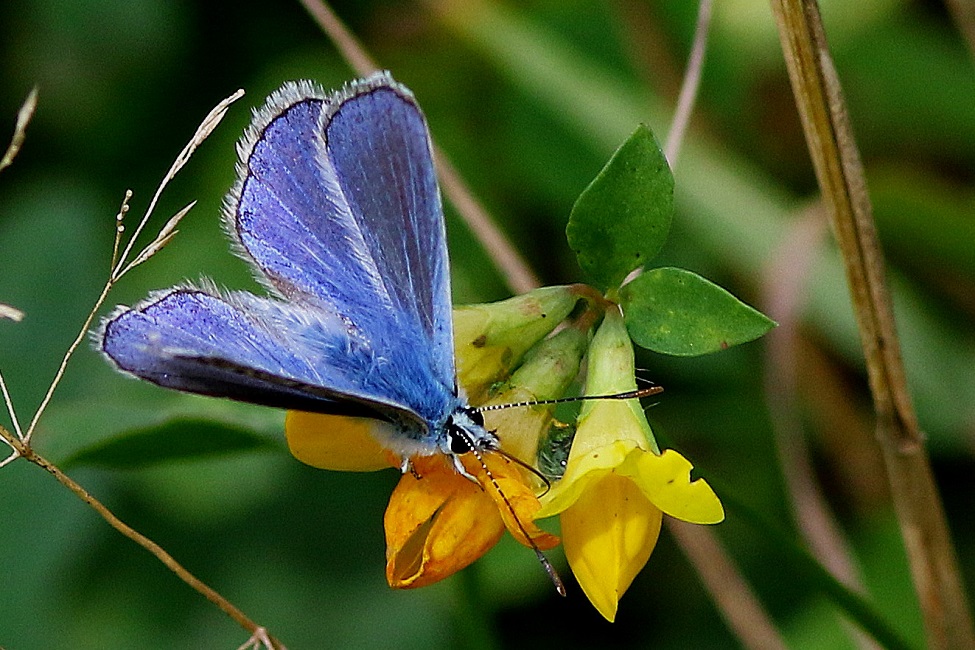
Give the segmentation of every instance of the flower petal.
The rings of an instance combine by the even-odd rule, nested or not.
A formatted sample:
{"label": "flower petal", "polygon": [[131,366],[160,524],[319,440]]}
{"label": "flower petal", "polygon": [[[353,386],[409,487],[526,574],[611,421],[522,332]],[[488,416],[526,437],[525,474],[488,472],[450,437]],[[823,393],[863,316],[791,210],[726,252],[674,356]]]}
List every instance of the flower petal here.
{"label": "flower petal", "polygon": [[567,559],[581,587],[597,610],[609,621],[614,621],[619,600],[647,561],[659,536],[662,514],[631,480],[609,472],[589,487],[560,517],[563,543]]}
{"label": "flower petal", "polygon": [[391,425],[372,419],[318,414],[299,411],[287,411],[285,425],[285,435],[292,455],[301,462],[317,468],[344,471],[371,471],[397,466],[398,462],[372,435],[377,428]]}
{"label": "flower petal", "polygon": [[620,474],[630,476],[640,487],[647,498],[666,514],[692,523],[705,524],[719,523],[725,518],[722,504],[708,483],[701,478],[690,482],[691,463],[675,450],[667,449],[660,456],[650,453],[629,456],[627,463],[618,470]]}
{"label": "flower petal", "polygon": [[514,538],[522,544],[530,548],[535,547],[542,550],[553,548],[559,544],[559,538],[538,527],[534,521],[541,506],[531,486],[527,483],[522,468],[498,453],[485,451],[481,456],[482,463],[472,454],[465,455],[462,460],[467,471],[476,477],[483,488],[483,494],[492,500],[505,525]]}
{"label": "flower petal", "polygon": [[542,518],[558,514],[573,505],[587,489],[624,462],[630,453],[641,451],[634,440],[617,440],[584,453],[577,453],[579,434],[577,433],[570,455],[565,474],[541,500],[543,507],[536,516]]}
{"label": "flower petal", "polygon": [[471,564],[495,544],[504,532],[504,525],[495,503],[474,483],[457,473],[444,456],[413,458],[413,467],[419,478],[411,473],[404,474],[392,495],[384,517],[387,546],[386,578],[393,588],[412,588],[432,584]]}

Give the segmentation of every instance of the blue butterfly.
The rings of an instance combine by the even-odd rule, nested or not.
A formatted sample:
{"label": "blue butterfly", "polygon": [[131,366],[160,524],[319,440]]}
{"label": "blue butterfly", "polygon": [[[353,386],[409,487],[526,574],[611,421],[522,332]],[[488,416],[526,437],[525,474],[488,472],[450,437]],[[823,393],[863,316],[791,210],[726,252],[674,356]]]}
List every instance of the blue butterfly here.
{"label": "blue butterfly", "polygon": [[485,429],[482,414],[470,407],[458,387],[454,362],[449,273],[444,220],[426,121],[411,92],[382,72],[330,94],[309,82],[288,83],[270,96],[238,144],[238,179],[224,202],[224,224],[238,254],[250,263],[272,296],[263,298],[246,292],[222,293],[209,283],[157,292],[130,308],[120,307],[102,322],[95,344],[118,370],[168,388],[289,409],[372,418],[383,424],[373,428],[381,443],[405,460],[414,455],[447,454],[464,474],[458,455],[472,451],[498,449],[498,437]]}

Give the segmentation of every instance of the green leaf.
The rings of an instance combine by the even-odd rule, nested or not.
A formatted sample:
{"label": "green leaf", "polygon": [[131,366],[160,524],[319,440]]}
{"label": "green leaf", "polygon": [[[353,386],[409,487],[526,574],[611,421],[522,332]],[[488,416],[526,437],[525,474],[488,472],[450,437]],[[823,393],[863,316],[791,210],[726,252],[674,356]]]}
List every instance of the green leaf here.
{"label": "green leaf", "polygon": [[667,237],[672,219],[674,182],[669,166],[649,127],[640,125],[578,198],[573,208],[566,230],[567,239],[590,283],[604,291],[618,286],[630,272],[650,261],[659,252]]}
{"label": "green leaf", "polygon": [[241,452],[277,448],[269,439],[243,427],[208,419],[175,417],[154,426],[130,430],[81,449],[64,461],[64,467],[90,465],[113,469],[141,468],[169,461],[215,456]]}
{"label": "green leaf", "polygon": [[656,352],[678,356],[695,356],[717,351],[758,338],[775,326],[774,322],[756,310],[740,301],[724,289],[689,271],[677,268],[658,268],[644,273],[622,288],[621,301],[629,334],[636,344]]}

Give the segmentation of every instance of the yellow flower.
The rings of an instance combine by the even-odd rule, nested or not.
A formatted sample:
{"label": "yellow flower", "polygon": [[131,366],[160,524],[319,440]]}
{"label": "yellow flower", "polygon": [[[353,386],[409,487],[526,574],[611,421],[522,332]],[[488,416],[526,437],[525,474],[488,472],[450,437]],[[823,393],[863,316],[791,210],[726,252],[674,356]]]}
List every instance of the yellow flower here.
{"label": "yellow flower", "polygon": [[[562,540],[568,562],[587,597],[606,619],[614,621],[619,600],[648,559],[658,539],[663,513],[692,523],[719,523],[725,516],[720,502],[705,480],[690,481],[691,464],[674,450],[659,451],[638,400],[617,401],[595,400],[586,402],[581,412],[564,476],[543,499],[539,518],[560,514]],[[585,395],[611,394],[635,389],[633,349],[620,313],[610,309],[590,345]]]}
{"label": "yellow flower", "polygon": [[[405,473],[393,493],[384,518],[387,547],[386,578],[393,588],[421,587],[439,581],[477,560],[499,540],[506,527],[520,543],[542,549],[553,548],[559,539],[537,527],[533,520],[540,506],[532,488],[527,485],[519,467],[496,452],[482,453],[483,466],[471,453],[461,458],[465,469],[479,480],[476,484],[457,472],[448,458],[442,455],[413,458],[413,468],[417,474]],[[485,477],[485,467],[489,470],[493,480]]]}
{"label": "yellow flower", "polygon": [[[458,472],[450,458],[440,454],[409,459],[412,472],[405,473],[391,496],[384,519],[387,547],[386,579],[393,588],[408,588],[429,585],[471,564],[495,544],[507,528],[520,543],[542,549],[553,548],[560,540],[534,524],[539,507],[532,475],[506,456],[533,463],[540,435],[548,429],[552,408],[537,406],[484,412],[486,428],[497,431],[503,452],[484,451],[479,459],[469,453],[460,458],[466,471],[478,480],[476,484]],[[577,298],[568,288],[554,287],[499,303],[456,310],[458,377],[463,388],[483,399],[496,391],[491,403],[509,403],[559,397],[577,373],[586,345],[586,333],[572,326],[538,344],[569,313]],[[286,418],[286,435],[291,453],[302,462],[324,469],[364,471],[401,466],[402,461],[376,442],[375,430],[389,425],[369,419],[334,416],[291,411]],[[508,377],[518,360],[522,364]]]}
{"label": "yellow flower", "polygon": [[378,443],[375,431],[389,425],[375,419],[325,415],[300,411],[287,411],[285,423],[285,433],[291,454],[300,461],[316,468],[338,471],[372,471],[399,466],[399,460]]}

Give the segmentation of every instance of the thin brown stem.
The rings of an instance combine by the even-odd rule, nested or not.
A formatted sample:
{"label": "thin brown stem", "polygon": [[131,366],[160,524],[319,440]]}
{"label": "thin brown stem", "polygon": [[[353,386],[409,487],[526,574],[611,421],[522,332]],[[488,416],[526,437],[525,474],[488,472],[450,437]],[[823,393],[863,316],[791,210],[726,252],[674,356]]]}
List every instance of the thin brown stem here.
{"label": "thin brown stem", "polygon": [[23,459],[44,469],[76,496],[94,510],[110,525],[126,537],[145,549],[154,556],[182,580],[229,616],[242,627],[253,635],[262,633],[270,640],[273,648],[284,648],[283,644],[270,635],[225,598],[186,569],[159,545],[121,520],[83,487],[67,475],[54,464],[34,451],[29,444],[23,443],[4,428],[0,426],[0,435]]}
{"label": "thin brown stem", "polygon": [[965,40],[969,50],[969,54],[975,59],[975,0],[947,0],[946,4],[959,31]]}
{"label": "thin brown stem", "polygon": [[[508,239],[496,225],[442,150],[433,142],[435,157],[442,189],[461,217],[504,278],[510,289],[516,293],[524,293],[539,285],[537,277]],[[302,4],[332,41],[343,57],[358,75],[365,76],[378,69],[378,65],[361,44],[323,0],[300,0]]]}
{"label": "thin brown stem", "polygon": [[706,527],[666,518],[666,525],[699,575],[726,623],[744,647],[756,650],[784,650],[787,646],[771,622],[754,593],[733,564],[711,529]]}
{"label": "thin brown stem", "polygon": [[881,251],[878,243],[862,167],[846,111],[843,95],[828,49],[816,0],[771,0],[793,89],[821,190],[842,255],[858,323],[877,420],[877,438],[884,456],[889,482],[925,624],[928,648],[975,648],[975,632],[941,502],[906,383]]}
{"label": "thin brown stem", "polygon": [[38,94],[38,89],[36,87],[31,90],[19,111],[15,126],[15,130],[10,143],[4,154],[0,159],[0,172],[11,164],[22,146],[26,135],[26,129],[36,109]]}
{"label": "thin brown stem", "polygon": [[694,39],[688,63],[675,109],[674,115],[665,146],[665,155],[671,167],[675,167],[683,138],[692,115],[698,92],[703,68],[713,4],[713,0],[700,0]]}
{"label": "thin brown stem", "polygon": [[38,407],[24,434],[24,443],[29,443],[36,428],[37,423],[45,411],[65,372],[68,364],[75,351],[85,338],[98,311],[103,304],[114,283],[110,278],[104,286],[101,292],[78,334],[65,353],[54,377],[41,403]]}
{"label": "thin brown stem", "polygon": [[[766,349],[765,392],[778,455],[795,520],[805,542],[814,556],[838,581],[858,592],[864,592],[862,581],[851,551],[816,477],[811,452],[804,433],[800,415],[796,343],[799,339],[799,323],[805,295],[805,288],[826,230],[826,222],[819,204],[804,211],[791,227],[764,274],[765,312],[779,324],[768,336]],[[858,648],[877,648],[876,643],[860,629],[847,624]]]}
{"label": "thin brown stem", "polygon": [[365,76],[379,69],[379,67],[352,32],[344,24],[327,2],[320,0],[300,0],[301,3],[336,47],[342,57],[357,74]]}
{"label": "thin brown stem", "polygon": [[510,289],[516,294],[525,293],[540,286],[540,281],[524,259],[494,222],[487,211],[474,195],[441,148],[434,144],[435,157],[442,188],[452,203],[490,258]]}
{"label": "thin brown stem", "polygon": [[[0,374],[0,392],[15,429],[16,435],[0,425],[0,438],[13,452],[0,462],[1,468],[21,458],[42,468],[96,512],[117,531],[147,550],[182,580],[218,607],[250,633],[253,644],[261,643],[270,648],[285,648],[282,644],[253,622],[230,602],[191,573],[159,545],[121,520],[104,505],[52,463],[35,452],[30,443],[38,422],[45,411],[65,372],[70,359],[87,334],[96,315],[116,281],[130,269],[150,257],[167,243],[175,233],[175,226],[192,205],[186,207],[168,222],[154,241],[125,267],[132,245],[151,214],[162,191],[175,174],[181,169],[198,146],[213,130],[225,114],[229,104],[241,96],[244,91],[239,91],[219,104],[204,120],[191,140],[179,155],[159,186],[146,213],[124,251],[119,256],[119,246],[123,227],[122,223],[132,192],[127,192],[118,215],[109,277],[74,341],[68,348],[46,393],[25,431],[21,430],[17,416],[2,376]],[[23,132],[36,100],[36,90],[22,109],[14,140],[3,160],[12,159],[22,141]]]}

